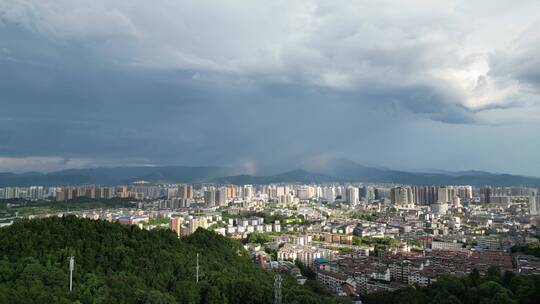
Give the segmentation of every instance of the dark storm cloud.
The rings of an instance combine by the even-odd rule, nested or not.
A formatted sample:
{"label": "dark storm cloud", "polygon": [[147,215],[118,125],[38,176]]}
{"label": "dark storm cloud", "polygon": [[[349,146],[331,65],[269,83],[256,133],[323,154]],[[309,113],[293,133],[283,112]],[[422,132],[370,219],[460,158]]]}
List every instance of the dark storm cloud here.
{"label": "dark storm cloud", "polygon": [[[365,122],[376,112],[388,113],[389,117],[415,114],[455,122],[467,121],[467,115],[450,111],[454,106],[439,102],[440,96],[426,88],[380,88],[369,91],[343,93],[324,88],[312,88],[300,85],[261,84],[248,82],[228,84],[226,74],[210,80],[193,79],[194,72],[155,72],[138,69],[117,70],[97,69],[87,65],[83,72],[32,65],[25,71],[18,64],[19,72],[29,82],[24,92],[14,89],[20,78],[4,78],[3,99],[10,109],[10,121],[0,122],[8,137],[3,139],[7,146],[0,152],[13,155],[36,155],[36,145],[44,155],[102,156],[106,157],[143,156],[147,158],[184,159],[207,156],[221,162],[218,156],[230,160],[236,155],[249,156],[249,151],[257,148],[259,140],[278,144],[278,138],[303,137],[314,143],[319,135],[341,131],[346,127],[333,125],[352,113]],[[47,75],[47,89],[43,89],[43,75]],[[317,126],[313,122],[327,122],[326,126]],[[360,124],[353,121],[351,127]],[[311,146],[302,144],[306,149]]]}
{"label": "dark storm cloud", "polygon": [[535,90],[540,91],[540,59],[538,55],[538,50],[540,47],[540,21],[538,21],[528,28],[505,49],[495,53],[490,57],[492,69],[490,73],[492,76],[502,78],[507,83],[516,80],[524,84],[529,85]]}
{"label": "dark storm cloud", "polygon": [[[404,18],[402,10],[396,8],[383,12],[365,3],[356,7],[325,5],[314,2],[282,3],[238,9],[226,4],[219,7],[203,1],[198,4],[161,1],[162,6],[134,5],[94,1],[81,8],[69,2],[28,2],[19,6],[6,6],[0,1],[0,170],[30,168],[32,162],[40,163],[39,168],[146,163],[150,164],[239,165],[247,161],[255,161],[263,172],[289,169],[303,159],[313,156],[337,156],[396,166],[403,162],[412,166],[453,169],[441,160],[466,158],[468,147],[484,153],[478,146],[484,139],[494,140],[497,134],[484,127],[493,122],[492,111],[520,110],[522,103],[514,102],[515,94],[502,101],[493,102],[491,95],[498,96],[499,82],[469,63],[474,56],[463,59],[457,41],[466,36],[458,21],[447,15],[447,5],[437,5],[433,11],[405,11],[416,18]],[[463,161],[461,169],[477,165],[482,158],[474,155]],[[436,153],[426,152],[425,142],[437,142]],[[474,138],[451,135],[456,130],[465,135],[470,131]],[[516,78],[511,70],[508,64],[504,70],[510,79]],[[519,72],[532,82],[535,73]],[[212,25],[200,16],[214,16]],[[529,143],[535,134],[519,140]],[[477,86],[471,90],[469,81]]]}

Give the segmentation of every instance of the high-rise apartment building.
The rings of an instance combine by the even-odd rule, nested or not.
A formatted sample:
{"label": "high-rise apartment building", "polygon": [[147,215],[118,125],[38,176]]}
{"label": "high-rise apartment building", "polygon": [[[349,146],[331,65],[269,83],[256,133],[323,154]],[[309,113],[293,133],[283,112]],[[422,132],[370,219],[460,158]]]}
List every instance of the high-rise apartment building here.
{"label": "high-rise apartment building", "polygon": [[200,227],[205,229],[209,228],[208,227],[207,219],[204,217],[195,217],[191,219],[190,220],[188,226],[188,234],[192,234],[193,233]]}
{"label": "high-rise apartment building", "polygon": [[178,195],[180,198],[187,199],[192,199],[193,197],[193,189],[192,185],[183,184],[178,186]]}
{"label": "high-rise apartment building", "polygon": [[206,206],[211,207],[215,206],[216,204],[216,191],[212,189],[213,190],[208,190],[204,191],[204,202]]}
{"label": "high-rise apartment building", "polygon": [[540,196],[530,196],[529,199],[529,214],[535,216],[539,215],[540,213]]}
{"label": "high-rise apartment building", "polygon": [[254,193],[254,190],[252,185],[244,185],[243,190],[243,196],[244,200],[249,201],[251,201],[252,198]]}
{"label": "high-rise apartment building", "polygon": [[391,203],[395,205],[401,205],[413,203],[413,192],[411,188],[409,187],[395,187],[391,189],[390,194]]}
{"label": "high-rise apartment building", "polygon": [[181,217],[171,217],[169,224],[169,228],[174,231],[177,235],[177,236],[181,236],[182,234],[182,223],[183,221]]}
{"label": "high-rise apartment building", "polygon": [[359,203],[359,189],[355,187],[348,187],[346,190],[346,201],[348,204],[355,205]]}
{"label": "high-rise apartment building", "polygon": [[215,204],[219,206],[226,206],[227,204],[226,190],[223,188],[221,188],[215,191]]}

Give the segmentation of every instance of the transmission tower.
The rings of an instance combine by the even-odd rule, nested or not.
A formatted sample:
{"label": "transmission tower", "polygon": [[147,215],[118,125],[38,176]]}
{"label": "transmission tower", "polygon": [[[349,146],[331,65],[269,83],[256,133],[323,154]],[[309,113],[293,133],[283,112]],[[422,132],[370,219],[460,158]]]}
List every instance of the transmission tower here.
{"label": "transmission tower", "polygon": [[197,253],[196,258],[196,283],[200,282],[199,281],[199,253]]}
{"label": "transmission tower", "polygon": [[75,261],[74,256],[72,256],[69,258],[69,262],[70,278],[70,282],[69,289],[70,293],[72,291],[73,281],[73,273],[75,265]]}
{"label": "transmission tower", "polygon": [[282,278],[278,273],[275,277],[274,284],[274,293],[275,291],[274,298],[274,304],[281,304],[282,302]]}

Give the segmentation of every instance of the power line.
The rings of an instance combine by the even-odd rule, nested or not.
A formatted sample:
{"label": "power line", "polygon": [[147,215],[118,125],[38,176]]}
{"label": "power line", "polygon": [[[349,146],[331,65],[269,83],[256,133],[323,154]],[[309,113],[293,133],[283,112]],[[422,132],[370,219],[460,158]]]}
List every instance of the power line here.
{"label": "power line", "polygon": [[281,304],[282,302],[282,278],[278,273],[275,277],[274,282],[274,304]]}

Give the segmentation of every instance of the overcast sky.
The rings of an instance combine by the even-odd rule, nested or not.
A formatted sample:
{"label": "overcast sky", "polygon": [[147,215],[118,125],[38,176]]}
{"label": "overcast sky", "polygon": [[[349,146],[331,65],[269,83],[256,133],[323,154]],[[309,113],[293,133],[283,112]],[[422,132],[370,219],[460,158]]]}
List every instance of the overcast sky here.
{"label": "overcast sky", "polygon": [[67,0],[0,0],[0,171],[47,171],[66,168],[145,164],[220,165],[243,166],[250,174],[290,169],[306,159],[336,157],[398,169],[484,170],[540,176],[540,1],[288,1]]}

